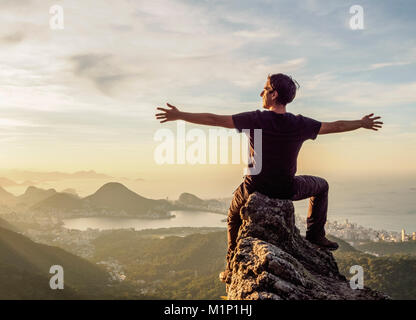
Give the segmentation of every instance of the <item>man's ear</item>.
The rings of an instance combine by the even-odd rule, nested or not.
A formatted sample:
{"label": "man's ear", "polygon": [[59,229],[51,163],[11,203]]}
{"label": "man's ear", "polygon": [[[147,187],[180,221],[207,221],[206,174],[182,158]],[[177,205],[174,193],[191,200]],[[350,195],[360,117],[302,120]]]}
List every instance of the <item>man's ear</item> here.
{"label": "man's ear", "polygon": [[276,101],[278,97],[278,93],[275,89],[272,94],[272,98],[275,102]]}

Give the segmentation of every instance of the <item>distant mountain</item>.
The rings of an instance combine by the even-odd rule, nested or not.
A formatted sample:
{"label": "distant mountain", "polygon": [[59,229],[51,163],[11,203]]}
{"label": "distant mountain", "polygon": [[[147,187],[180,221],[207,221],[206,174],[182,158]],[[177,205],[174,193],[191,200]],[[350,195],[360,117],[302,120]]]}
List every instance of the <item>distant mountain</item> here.
{"label": "distant mountain", "polygon": [[30,181],[25,181],[21,183],[18,183],[7,178],[1,177],[0,178],[0,187],[10,187],[19,186],[27,186],[34,185],[37,183]]}
{"label": "distant mountain", "polygon": [[74,210],[78,210],[84,208],[84,201],[81,199],[71,194],[65,193],[55,193],[55,194],[31,206],[31,209],[36,211],[47,210],[70,211]]}
{"label": "distant mountain", "polygon": [[123,211],[129,215],[140,216],[151,216],[154,214],[167,214],[167,210],[171,210],[171,206],[169,202],[165,200],[154,200],[143,197],[132,191],[120,183],[115,182],[111,182],[104,185],[93,194],[83,199],[89,206],[97,208],[111,210],[109,211],[119,212]]}
{"label": "distant mountain", "polygon": [[[108,284],[108,276],[107,272],[98,266],[65,251],[59,248],[38,244],[34,242],[22,235],[0,227],[0,254],[1,258],[0,263],[0,299],[76,299],[102,297],[108,295],[107,282]],[[63,266],[64,272],[64,290],[50,290],[49,281],[52,276],[49,272],[51,266],[58,265]]]}
{"label": "distant mountain", "polygon": [[65,193],[70,194],[79,198],[80,198],[80,197],[77,192],[74,188],[67,188],[63,190],[62,189],[61,193]]}
{"label": "distant mountain", "polygon": [[227,211],[227,206],[223,202],[213,199],[204,200],[191,193],[182,193],[179,197],[177,201],[174,202],[176,206],[177,206],[181,209],[198,209],[216,212],[225,214]]}
{"label": "distant mountain", "polygon": [[0,188],[0,204],[8,206],[11,206],[15,204],[17,200],[16,196],[8,192],[4,189],[1,186]]}
{"label": "distant mountain", "polygon": [[30,171],[16,170],[12,170],[8,175],[14,180],[20,181],[27,180],[32,180],[41,182],[44,181],[52,181],[70,179],[112,179],[112,177],[105,174],[98,173],[93,170],[85,171],[79,171],[72,173],[67,173],[55,171],[56,172],[42,172]]}
{"label": "distant mountain", "polygon": [[67,175],[67,178],[70,179],[111,179],[112,177],[105,174],[101,174],[94,171],[94,170],[91,170],[87,171],[79,171],[72,174]]}
{"label": "distant mountain", "polygon": [[18,185],[23,186],[33,186],[37,184],[36,182],[30,180],[26,180]]}
{"label": "distant mountain", "polygon": [[203,205],[205,201],[196,196],[192,194],[188,193],[182,193],[179,198],[178,201],[183,204],[188,205]]}
{"label": "distant mountain", "polygon": [[56,193],[49,197],[32,205],[31,209],[37,211],[56,211],[69,213],[74,210],[80,211],[82,215],[82,210],[88,211],[89,215],[95,211],[97,215],[120,216],[131,216],[151,218],[163,218],[170,217],[169,211],[174,208],[167,200],[156,200],[145,198],[130,190],[121,183],[111,182],[104,185],[93,194],[84,198],[68,193]]}
{"label": "distant mountain", "polygon": [[31,186],[26,189],[25,193],[17,197],[18,204],[21,206],[29,207],[54,195],[57,193],[55,189],[47,189],[49,190],[42,189],[32,186]]}
{"label": "distant mountain", "polygon": [[15,186],[19,184],[9,179],[2,177],[0,177],[0,187],[2,187]]}

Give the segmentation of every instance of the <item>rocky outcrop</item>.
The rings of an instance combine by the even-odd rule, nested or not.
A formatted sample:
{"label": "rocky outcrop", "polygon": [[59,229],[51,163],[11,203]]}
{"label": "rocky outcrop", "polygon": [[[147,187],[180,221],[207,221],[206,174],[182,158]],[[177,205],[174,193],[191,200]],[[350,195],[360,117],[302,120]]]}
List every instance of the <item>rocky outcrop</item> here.
{"label": "rocky outcrop", "polygon": [[261,299],[285,300],[342,299],[354,300],[363,299],[367,300],[390,299],[386,295],[366,288],[353,290],[345,277],[340,274],[335,260],[331,252],[313,245],[302,237],[295,225],[293,203],[289,200],[271,199],[259,193],[252,193],[240,212],[243,222],[239,232],[235,253],[230,262],[230,268],[232,272],[226,281],[228,299]]}

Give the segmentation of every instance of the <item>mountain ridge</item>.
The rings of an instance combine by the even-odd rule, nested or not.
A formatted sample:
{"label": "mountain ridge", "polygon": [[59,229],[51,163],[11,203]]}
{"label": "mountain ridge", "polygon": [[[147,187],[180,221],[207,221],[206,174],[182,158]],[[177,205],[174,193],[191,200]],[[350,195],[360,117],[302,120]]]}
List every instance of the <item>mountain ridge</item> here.
{"label": "mountain ridge", "polygon": [[[89,297],[95,297],[97,290],[105,290],[107,284],[109,280],[107,272],[103,269],[89,262],[62,249],[37,243],[22,235],[7,229],[0,227],[0,255],[2,258],[0,262],[0,299],[34,299],[38,298],[47,299],[77,299]],[[49,286],[49,280],[52,275],[49,272],[51,266],[58,265],[63,266],[64,272],[65,290],[51,290]]]}

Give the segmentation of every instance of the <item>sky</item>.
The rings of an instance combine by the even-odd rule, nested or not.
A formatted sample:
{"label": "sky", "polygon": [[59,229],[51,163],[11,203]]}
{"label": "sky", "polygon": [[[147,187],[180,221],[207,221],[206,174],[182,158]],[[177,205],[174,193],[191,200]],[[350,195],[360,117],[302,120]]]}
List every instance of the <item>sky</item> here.
{"label": "sky", "polygon": [[[354,179],[382,176],[416,176],[416,78],[416,40],[414,36],[416,9],[415,1],[368,1],[292,0],[234,1],[212,0],[187,1],[87,0],[82,1],[2,0],[0,4],[0,71],[0,169],[74,172],[81,170],[93,170],[115,176],[125,176],[142,179],[146,194],[160,196],[181,191],[197,191],[204,196],[230,196],[243,177],[243,164],[188,164],[158,165],[155,161],[154,152],[159,143],[154,138],[159,129],[166,128],[175,132],[177,123],[160,124],[155,118],[156,107],[163,107],[167,101],[186,112],[208,112],[229,115],[262,108],[260,94],[269,73],[285,73],[291,75],[301,85],[296,98],[286,110],[322,121],[357,120],[370,113],[381,116],[385,126],[379,131],[360,129],[353,132],[320,136],[315,140],[305,142],[298,160],[298,173],[334,177],[342,176]],[[350,26],[352,4],[363,7],[364,30],[353,30]],[[49,8],[58,4],[63,10],[63,29],[52,29],[50,23],[55,14]],[[187,125],[188,129],[199,128],[208,134],[209,127]]]}

